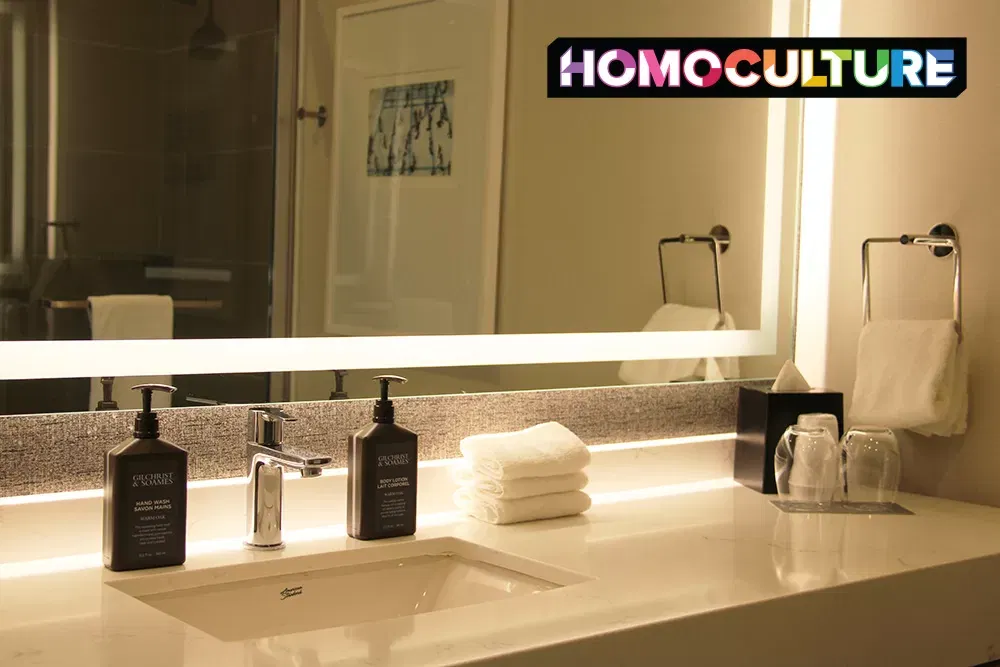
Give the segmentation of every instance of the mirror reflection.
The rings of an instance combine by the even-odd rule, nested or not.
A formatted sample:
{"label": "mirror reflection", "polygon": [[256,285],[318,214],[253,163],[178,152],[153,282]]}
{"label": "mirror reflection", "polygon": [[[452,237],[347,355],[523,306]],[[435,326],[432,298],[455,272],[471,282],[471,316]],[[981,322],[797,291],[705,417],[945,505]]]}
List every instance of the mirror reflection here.
{"label": "mirror reflection", "polygon": [[[509,0],[509,19],[499,9],[502,0],[404,2],[383,12],[351,0],[9,0],[0,7],[0,340],[330,336],[760,329],[768,100],[547,100],[545,47],[559,35],[762,36],[772,31],[772,0]],[[370,374],[398,370],[411,379],[407,390],[421,394],[771,377],[791,354],[795,185],[785,185],[780,278],[779,347],[775,356],[451,369],[372,369],[339,376],[331,372],[141,378],[179,385],[173,406],[373,396]],[[135,408],[134,377],[0,382],[0,413],[94,410],[107,392],[121,408]],[[783,184],[795,184],[797,106],[790,103]],[[303,13],[300,35],[294,33],[296,11]]]}

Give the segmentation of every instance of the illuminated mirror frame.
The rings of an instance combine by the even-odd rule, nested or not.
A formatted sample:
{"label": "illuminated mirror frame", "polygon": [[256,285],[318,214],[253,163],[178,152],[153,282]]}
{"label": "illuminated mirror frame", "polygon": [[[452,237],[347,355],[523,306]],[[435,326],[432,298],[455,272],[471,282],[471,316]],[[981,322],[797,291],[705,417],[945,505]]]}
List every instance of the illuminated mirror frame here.
{"label": "illuminated mirror frame", "polygon": [[[13,379],[269,372],[323,371],[332,369],[409,368],[592,362],[677,358],[767,356],[777,352],[785,183],[797,181],[788,177],[788,108],[798,100],[770,99],[768,109],[761,286],[761,329],[755,330],[692,332],[649,332],[432,336],[178,340],[53,341],[0,341],[0,379]],[[789,36],[793,17],[793,0],[773,0],[772,36]],[[799,303],[809,300],[799,291]]]}
{"label": "illuminated mirror frame", "polygon": [[[812,387],[825,387],[828,339],[829,335],[832,223],[837,107],[836,98],[809,98],[804,101],[801,139],[802,145],[801,185],[799,219],[799,255],[801,259],[798,266],[795,341],[795,362]],[[811,37],[841,37],[842,0],[813,0],[809,3],[807,34]]]}

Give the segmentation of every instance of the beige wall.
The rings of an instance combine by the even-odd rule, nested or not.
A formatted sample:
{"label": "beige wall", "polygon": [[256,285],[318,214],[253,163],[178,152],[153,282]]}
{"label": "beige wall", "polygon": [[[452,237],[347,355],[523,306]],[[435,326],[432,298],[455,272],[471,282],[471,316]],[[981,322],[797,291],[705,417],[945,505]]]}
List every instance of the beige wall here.
{"label": "beige wall", "polygon": [[[733,244],[724,257],[724,298],[739,327],[759,328],[760,259],[767,115],[767,100],[547,100],[545,48],[555,38],[568,35],[701,36],[766,34],[770,28],[771,0],[734,3],[730,0],[696,3],[629,0],[611,5],[605,0],[513,0],[511,15],[498,328],[503,333],[640,330],[662,301],[656,247],[658,239],[683,233],[707,233],[714,224],[726,224],[734,235]],[[673,246],[664,249],[670,299],[693,305],[715,306],[711,253],[705,247]]]}
{"label": "beige wall", "polygon": [[[723,258],[724,299],[739,328],[756,329],[760,324],[760,286],[767,100],[580,101],[546,99],[545,48],[554,38],[567,35],[757,36],[770,33],[771,0],[714,0],[696,3],[637,0],[604,0],[511,0],[507,102],[497,319],[498,333],[640,330],[662,301],[655,250],[658,238],[686,233],[706,233],[715,224],[726,224],[733,234],[733,244]],[[307,124],[300,140],[301,208],[297,238],[295,335],[322,335],[332,133]],[[430,393],[618,384],[616,363],[414,371],[413,393]],[[304,3],[305,21],[304,104],[310,108],[332,101],[332,58],[336,7],[357,3],[351,0],[310,0]],[[714,280],[709,249],[672,246],[665,249],[670,299],[694,305],[714,306]],[[777,358],[744,359],[745,377],[773,375],[789,351],[793,224],[788,224],[786,236],[781,352]],[[299,374],[293,382],[295,399],[323,396],[333,384],[331,374]],[[356,384],[367,372],[349,378],[349,390],[371,392]]]}
{"label": "beige wall", "polygon": [[[832,274],[827,385],[851,393],[860,323],[860,245],[867,236],[893,236],[908,232],[926,233],[935,223],[949,222],[959,229],[963,249],[965,332],[971,363],[971,407],[969,432],[962,438],[932,439],[903,434],[903,488],[942,497],[1000,505],[1000,454],[996,434],[1000,421],[994,403],[999,386],[1000,351],[994,346],[1000,334],[1000,311],[995,305],[1000,284],[1000,265],[997,253],[1000,230],[996,222],[997,177],[1000,172],[1000,126],[997,122],[1000,86],[991,72],[1000,57],[1000,2],[972,0],[844,0],[843,36],[968,36],[969,89],[956,100],[842,100],[839,104],[832,252]],[[950,261],[933,259],[925,250],[887,246],[873,250],[873,317],[937,318],[950,316]]]}

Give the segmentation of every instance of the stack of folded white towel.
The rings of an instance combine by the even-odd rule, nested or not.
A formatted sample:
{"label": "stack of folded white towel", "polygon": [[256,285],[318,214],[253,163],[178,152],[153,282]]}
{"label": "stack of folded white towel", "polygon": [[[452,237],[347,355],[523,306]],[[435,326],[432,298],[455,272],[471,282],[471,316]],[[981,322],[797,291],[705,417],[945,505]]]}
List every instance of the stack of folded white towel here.
{"label": "stack of folded white towel", "polygon": [[452,470],[459,487],[454,496],[455,504],[465,513],[482,521],[494,524],[507,524],[575,515],[590,509],[591,499],[583,490],[589,481],[583,470],[590,462],[590,452],[573,432],[556,422],[549,422],[513,433],[476,435],[461,440],[461,450],[465,459]]}

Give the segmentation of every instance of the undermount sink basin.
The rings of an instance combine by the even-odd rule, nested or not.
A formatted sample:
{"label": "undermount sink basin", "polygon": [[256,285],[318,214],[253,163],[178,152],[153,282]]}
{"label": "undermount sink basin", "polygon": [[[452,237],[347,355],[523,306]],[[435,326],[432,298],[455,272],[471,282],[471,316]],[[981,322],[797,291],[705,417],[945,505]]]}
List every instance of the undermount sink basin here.
{"label": "undermount sink basin", "polygon": [[238,641],[331,628],[424,613],[540,593],[587,580],[580,575],[453,538],[407,542],[312,556],[281,558],[226,567],[150,575],[107,584],[151,606],[224,641]]}

